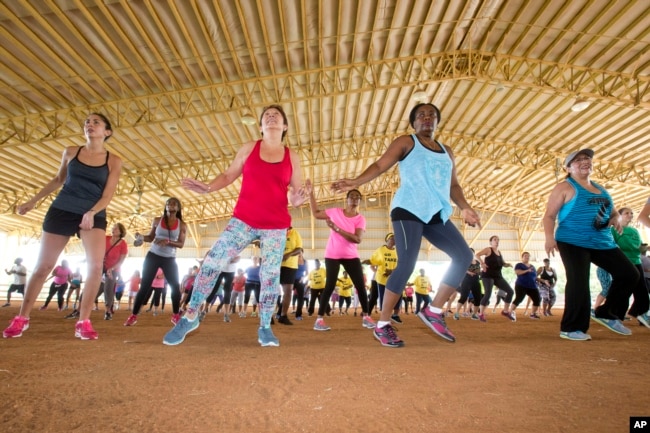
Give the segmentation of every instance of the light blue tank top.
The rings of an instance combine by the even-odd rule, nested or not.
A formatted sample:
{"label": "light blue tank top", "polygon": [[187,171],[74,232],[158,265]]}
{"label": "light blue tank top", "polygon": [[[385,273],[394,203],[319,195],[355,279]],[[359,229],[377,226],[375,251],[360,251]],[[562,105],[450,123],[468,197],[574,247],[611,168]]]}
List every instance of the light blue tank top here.
{"label": "light blue tank top", "polygon": [[[161,226],[164,221],[162,218],[155,231],[155,240],[162,239],[168,239],[172,241],[177,241],[180,234],[181,221],[179,219],[175,228],[170,230]],[[158,245],[152,242],[150,249],[151,252],[159,256],[164,257],[175,257],[177,248],[169,246]]]}
{"label": "light blue tank top", "polygon": [[453,164],[444,146],[440,145],[443,150],[441,153],[435,152],[422,145],[415,134],[411,134],[414,141],[414,147],[405,158],[398,163],[400,172],[400,185],[392,201],[391,210],[395,208],[402,208],[417,216],[421,221],[428,222],[439,211],[443,223],[448,220],[453,211],[450,202],[450,188]]}
{"label": "light blue tank top", "polygon": [[586,248],[602,250],[607,249],[617,248],[609,227],[609,220],[614,210],[612,198],[602,186],[594,182],[591,183],[602,192],[598,195],[587,190],[578,184],[573,178],[569,177],[567,181],[571,184],[575,191],[574,197],[562,206],[558,214],[558,225],[555,235],[555,240]]}

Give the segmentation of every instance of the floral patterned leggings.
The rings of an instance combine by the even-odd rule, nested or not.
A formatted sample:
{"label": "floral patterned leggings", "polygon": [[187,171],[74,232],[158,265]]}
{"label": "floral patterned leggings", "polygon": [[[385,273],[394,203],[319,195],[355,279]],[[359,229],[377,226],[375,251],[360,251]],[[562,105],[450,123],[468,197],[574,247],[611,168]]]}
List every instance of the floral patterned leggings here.
{"label": "floral patterned leggings", "polygon": [[279,289],[280,268],[286,241],[286,229],[256,229],[236,218],[231,218],[219,239],[215,243],[207,254],[195,280],[194,287],[187,313],[192,316],[198,311],[201,305],[212,290],[219,275],[226,267],[230,261],[235,257],[254,240],[260,240],[261,257],[260,278],[261,285],[259,302],[260,310],[260,327],[270,328],[270,323]]}

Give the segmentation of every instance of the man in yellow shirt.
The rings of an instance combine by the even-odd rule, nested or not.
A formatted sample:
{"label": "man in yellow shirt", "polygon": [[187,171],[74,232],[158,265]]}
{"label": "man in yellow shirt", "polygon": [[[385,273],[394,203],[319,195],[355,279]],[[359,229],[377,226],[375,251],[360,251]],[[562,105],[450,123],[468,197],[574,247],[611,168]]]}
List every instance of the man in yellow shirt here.
{"label": "man in yellow shirt", "polygon": [[[388,278],[397,265],[397,253],[395,249],[394,233],[388,233],[385,238],[385,244],[377,249],[372,255],[370,259],[362,262],[364,264],[374,265],[378,267],[375,273],[375,279],[378,287],[379,301],[378,305],[382,305],[386,282],[387,282]],[[396,305],[394,313],[390,319],[397,323],[403,323],[398,313],[401,301],[401,297]]]}
{"label": "man in yellow shirt", "polygon": [[280,283],[282,286],[282,300],[279,306],[279,312],[278,322],[285,325],[294,325],[288,318],[288,313],[291,302],[292,293],[298,267],[298,259],[303,249],[302,238],[298,231],[292,227],[288,228],[286,237],[286,241],[280,273]]}
{"label": "man in yellow shirt", "polygon": [[[308,289],[310,289],[310,300],[308,310],[308,315],[312,316],[314,312],[315,303],[320,297],[325,287],[326,279],[326,270],[322,267],[319,259],[315,259],[315,269],[310,272],[309,275]],[[326,310],[328,315],[331,311],[328,301],[328,305]]]}
{"label": "man in yellow shirt", "polygon": [[416,277],[413,284],[415,291],[416,299],[416,303],[415,314],[417,315],[421,309],[425,308],[429,305],[430,301],[431,284],[429,278],[425,274],[425,269],[419,269],[420,275]]}

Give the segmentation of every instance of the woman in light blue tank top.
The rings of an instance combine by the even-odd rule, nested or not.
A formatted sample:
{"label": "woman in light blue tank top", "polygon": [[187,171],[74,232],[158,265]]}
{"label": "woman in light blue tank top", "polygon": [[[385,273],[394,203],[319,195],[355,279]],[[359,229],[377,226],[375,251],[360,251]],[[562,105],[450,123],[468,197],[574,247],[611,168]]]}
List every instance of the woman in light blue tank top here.
{"label": "woman in light blue tank top", "polygon": [[439,109],[431,103],[415,105],[410,114],[409,121],[416,133],[399,137],[392,142],[384,154],[355,179],[342,179],[331,184],[335,191],[348,191],[372,180],[398,163],[400,171],[400,185],[391,205],[391,217],[398,259],[397,265],[387,281],[382,310],[374,334],[383,346],[400,348],[404,344],[390,324],[392,308],[401,298],[401,294],[417,262],[422,237],[451,257],[451,263],[431,304],[418,313],[418,317],[437,335],[452,343],[456,339],[445,323],[443,308],[445,303],[460,284],[473,257],[468,245],[450,218],[452,213],[451,200],[460,210],[462,221],[472,226],[480,225],[480,218],[466,200],[457,178],[453,150],[435,140],[434,133],[441,118]]}
{"label": "woman in light blue tank top", "polygon": [[[639,277],[639,273],[630,261],[617,246],[613,238],[610,225],[620,232],[622,228],[611,197],[604,188],[590,179],[593,168],[592,160],[594,153],[591,149],[583,149],[567,155],[564,165],[568,174],[566,180],[555,186],[550,195],[543,221],[546,241],[545,248],[550,257],[558,250],[566,270],[565,307],[562,319],[560,337],[568,340],[581,341],[590,340],[591,336],[587,333],[590,317],[596,322],[621,335],[630,335],[631,331],[622,324],[628,307],[631,290]],[[591,262],[612,274],[612,281],[606,301],[591,314],[591,300],[589,280]],[[556,218],[559,222],[555,231]]]}

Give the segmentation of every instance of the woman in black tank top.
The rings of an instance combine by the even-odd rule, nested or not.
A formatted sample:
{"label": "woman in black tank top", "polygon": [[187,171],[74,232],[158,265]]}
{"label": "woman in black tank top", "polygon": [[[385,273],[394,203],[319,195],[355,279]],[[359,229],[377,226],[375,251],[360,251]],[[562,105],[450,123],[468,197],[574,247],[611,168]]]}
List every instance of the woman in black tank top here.
{"label": "woman in black tank top", "polygon": [[38,202],[63,186],[48,211],[44,220],[38,261],[35,266],[33,274],[27,283],[23,303],[19,314],[3,332],[5,338],[20,337],[29,326],[29,317],[40,291],[71,236],[76,235],[81,239],[86,255],[87,269],[85,286],[93,295],[81,296],[79,320],[75,325],[75,336],[84,340],[94,340],[98,337],[89,320],[95,298],[94,294],[98,289],[101,281],[102,267],[105,250],[106,208],[109,204],[116,189],[122,164],[121,159],[107,150],[104,143],[113,133],[110,122],[103,114],[91,113],[84,122],[84,132],[87,142],[82,146],[72,146],[64,149],[60,167],[57,174],[37,193],[28,201],[17,207],[17,213],[23,215],[33,209]]}
{"label": "woman in black tank top", "polygon": [[513,267],[510,263],[505,262],[498,248],[499,244],[499,239],[497,235],[490,238],[490,246],[485,248],[477,253],[476,256],[481,262],[481,266],[482,270],[481,275],[485,292],[480,304],[479,317],[480,321],[486,321],[485,314],[485,309],[489,304],[493,286],[495,286],[501,291],[505,292],[504,301],[504,307],[501,314],[512,321],[516,321],[516,316],[510,310],[512,300],[514,291],[509,284],[503,277],[501,271],[502,267]]}

